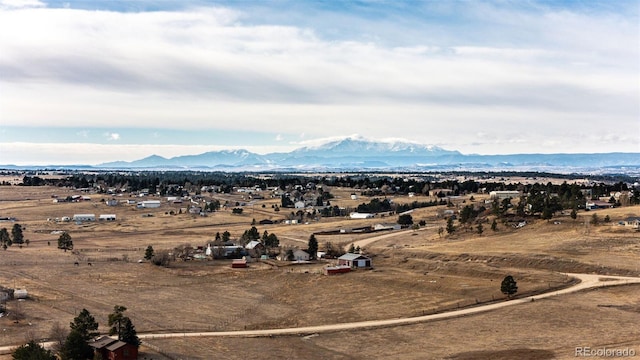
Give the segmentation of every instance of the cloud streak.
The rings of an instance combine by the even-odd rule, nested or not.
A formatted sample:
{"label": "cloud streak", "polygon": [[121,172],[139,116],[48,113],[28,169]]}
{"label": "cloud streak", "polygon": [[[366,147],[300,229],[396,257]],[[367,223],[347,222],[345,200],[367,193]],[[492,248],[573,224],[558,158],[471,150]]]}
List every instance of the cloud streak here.
{"label": "cloud streak", "polygon": [[[405,137],[425,143],[445,143],[456,149],[476,144],[473,148],[489,153],[518,151],[510,138],[523,136],[531,150],[546,149],[542,144],[579,143],[578,133],[600,133],[590,145],[599,151],[639,151],[640,126],[639,87],[638,11],[631,2],[620,3],[622,9],[608,9],[604,3],[590,9],[553,7],[545,3],[441,2],[397,2],[375,6],[365,2],[347,11],[316,2],[294,2],[273,11],[255,2],[245,6],[202,6],[156,11],[93,11],[71,8],[47,8],[37,1],[4,1],[0,9],[0,84],[5,90],[0,101],[3,122],[30,126],[99,127],[103,126],[202,130],[247,129],[280,133],[274,142],[305,132],[307,140],[357,132],[372,138]],[[603,122],[614,123],[639,137],[608,143],[617,131],[601,127]],[[479,128],[497,139],[490,141],[476,138]],[[303,17],[311,6],[317,15]]]}

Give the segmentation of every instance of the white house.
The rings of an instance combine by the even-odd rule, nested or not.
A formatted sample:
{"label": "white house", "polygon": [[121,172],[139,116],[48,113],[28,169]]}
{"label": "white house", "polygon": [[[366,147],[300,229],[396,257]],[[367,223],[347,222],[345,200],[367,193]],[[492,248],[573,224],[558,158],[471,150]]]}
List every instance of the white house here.
{"label": "white house", "polygon": [[519,191],[492,191],[488,194],[490,195],[490,199],[495,199],[500,200],[510,198],[515,199],[521,196]]}
{"label": "white house", "polygon": [[378,231],[385,230],[399,230],[401,229],[401,225],[396,223],[383,223],[379,224],[375,224],[374,226],[374,230]]}
{"label": "white house", "polygon": [[146,201],[142,201],[137,204],[137,207],[140,208],[158,208],[162,205],[161,204],[160,200],[148,200]]}
{"label": "white house", "polygon": [[628,226],[635,229],[640,229],[640,217],[630,217],[625,220],[625,226]]}
{"label": "white house", "polygon": [[96,219],[95,214],[74,214],[72,220],[75,221],[95,221]]}
{"label": "white house", "polygon": [[294,261],[308,261],[310,257],[310,255],[306,252],[302,250],[298,249],[294,251],[293,252]]}
{"label": "white house", "polygon": [[105,203],[108,206],[117,206],[119,202],[118,201],[117,199],[108,199],[110,200],[106,200]]}
{"label": "white house", "polygon": [[351,213],[350,214],[350,218],[353,219],[365,219],[374,218],[375,215],[370,213],[363,213],[353,212]]}
{"label": "white house", "polygon": [[306,206],[304,201],[296,201],[294,205],[295,209],[304,209]]}
{"label": "white house", "polygon": [[348,253],[343,255],[338,258],[338,264],[341,266],[348,266],[352,268],[368,268],[372,267],[372,262],[370,258],[364,255],[352,253]]}
{"label": "white house", "polygon": [[99,220],[102,221],[115,221],[116,219],[116,215],[114,214],[103,214],[99,215]]}

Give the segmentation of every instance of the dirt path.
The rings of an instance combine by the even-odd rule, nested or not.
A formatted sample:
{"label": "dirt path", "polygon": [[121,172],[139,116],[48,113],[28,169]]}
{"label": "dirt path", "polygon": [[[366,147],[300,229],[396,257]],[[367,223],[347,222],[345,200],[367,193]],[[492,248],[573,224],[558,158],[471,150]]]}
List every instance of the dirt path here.
{"label": "dirt path", "polygon": [[184,337],[262,337],[284,335],[312,334],[324,332],[333,332],[345,330],[357,330],[413,324],[442,319],[446,319],[490,311],[514,305],[526,303],[545,298],[567,294],[591,288],[631,284],[640,284],[640,277],[605,276],[589,274],[579,274],[567,273],[568,276],[578,278],[581,282],[568,288],[532,296],[453,311],[422,316],[384,320],[366,321],[338,324],[292,328],[239,331],[186,333],[152,334],[139,334],[140,339],[154,339]]}
{"label": "dirt path", "polygon": [[374,236],[359,240],[353,242],[348,245],[349,247],[352,243],[354,247],[360,247],[361,249],[375,242],[385,239],[402,235],[407,235],[412,233],[416,231],[424,230],[427,228],[422,228],[419,230],[413,230],[396,231],[388,233],[382,235]]}
{"label": "dirt path", "polygon": [[[500,309],[506,307],[530,302],[550,297],[572,293],[592,288],[632,284],[640,284],[640,277],[605,276],[590,274],[578,274],[569,273],[565,275],[577,278],[580,282],[568,288],[522,298],[452,311],[428,315],[395,319],[369,321],[291,328],[238,331],[162,333],[137,334],[141,340],[148,340],[169,338],[204,337],[264,337],[290,335],[299,335],[332,332],[347,330],[358,330],[375,328],[399,326],[452,318]],[[15,346],[1,346],[0,354],[10,353]],[[54,344],[48,342],[43,344],[46,348]]]}

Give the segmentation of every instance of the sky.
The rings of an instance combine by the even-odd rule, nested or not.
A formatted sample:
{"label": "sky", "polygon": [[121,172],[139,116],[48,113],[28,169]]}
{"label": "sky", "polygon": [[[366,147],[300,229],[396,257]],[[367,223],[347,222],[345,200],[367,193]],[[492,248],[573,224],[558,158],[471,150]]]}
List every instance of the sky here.
{"label": "sky", "polygon": [[31,165],[66,164],[98,164],[115,160],[133,161],[153,154],[169,157],[226,149],[246,149],[260,154],[286,151],[352,135],[378,141],[397,139],[473,154],[640,152],[640,1],[576,1],[314,0],[239,0],[231,1],[147,0],[143,1],[119,0],[0,0],[0,164]]}

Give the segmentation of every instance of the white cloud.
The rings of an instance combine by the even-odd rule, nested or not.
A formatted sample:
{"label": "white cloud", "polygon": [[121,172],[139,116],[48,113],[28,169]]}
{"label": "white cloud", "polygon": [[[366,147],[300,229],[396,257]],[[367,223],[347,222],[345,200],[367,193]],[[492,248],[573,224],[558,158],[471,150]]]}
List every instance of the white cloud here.
{"label": "white cloud", "polygon": [[16,9],[29,8],[46,7],[46,4],[44,2],[37,0],[0,0],[0,10],[7,9]]}
{"label": "white cloud", "polygon": [[[638,50],[637,13],[627,17],[605,13],[589,14],[542,8],[532,12],[485,3],[465,3],[464,14],[475,31],[458,31],[450,24],[417,23],[414,31],[401,24],[380,23],[382,29],[398,35],[407,30],[412,36],[399,45],[376,41],[377,36],[327,39],[316,29],[302,26],[256,25],[244,21],[247,14],[227,8],[202,8],[171,12],[166,11],[122,13],[71,9],[28,8],[0,11],[0,34],[18,34],[22,36],[0,36],[0,63],[3,121],[31,126],[168,128],[173,129],[232,129],[300,134],[300,139],[321,138],[358,132],[370,138],[405,138],[424,143],[444,143],[457,150],[472,143],[482,144],[484,151],[513,151],[512,140],[517,133],[531,149],[546,150],[545,143],[561,148],[578,128],[588,133],[600,130],[603,120],[625,129],[638,129]],[[590,146],[598,150],[638,148],[632,140],[611,143],[599,137]],[[426,4],[445,14],[456,10],[450,5]],[[377,24],[372,20],[358,19],[356,31]],[[475,134],[480,130],[490,135],[492,140],[479,142]],[[109,140],[119,140],[118,134],[112,133]],[[352,17],[338,19],[347,23]]]}
{"label": "white cloud", "polygon": [[3,164],[24,165],[67,165],[78,164],[95,165],[116,160],[127,161],[138,160],[155,154],[168,158],[188,154],[199,154],[212,151],[235,149],[244,149],[261,154],[290,151],[292,147],[284,146],[280,147],[276,146],[239,146],[235,147],[225,146],[197,145],[177,145],[117,144],[70,143],[72,144],[48,143],[2,142],[0,148],[1,160]]}
{"label": "white cloud", "polygon": [[275,141],[280,142],[284,140],[284,138],[281,134],[277,134],[275,140]]}
{"label": "white cloud", "polygon": [[109,141],[116,141],[120,139],[120,134],[116,133],[107,133],[106,136]]}

